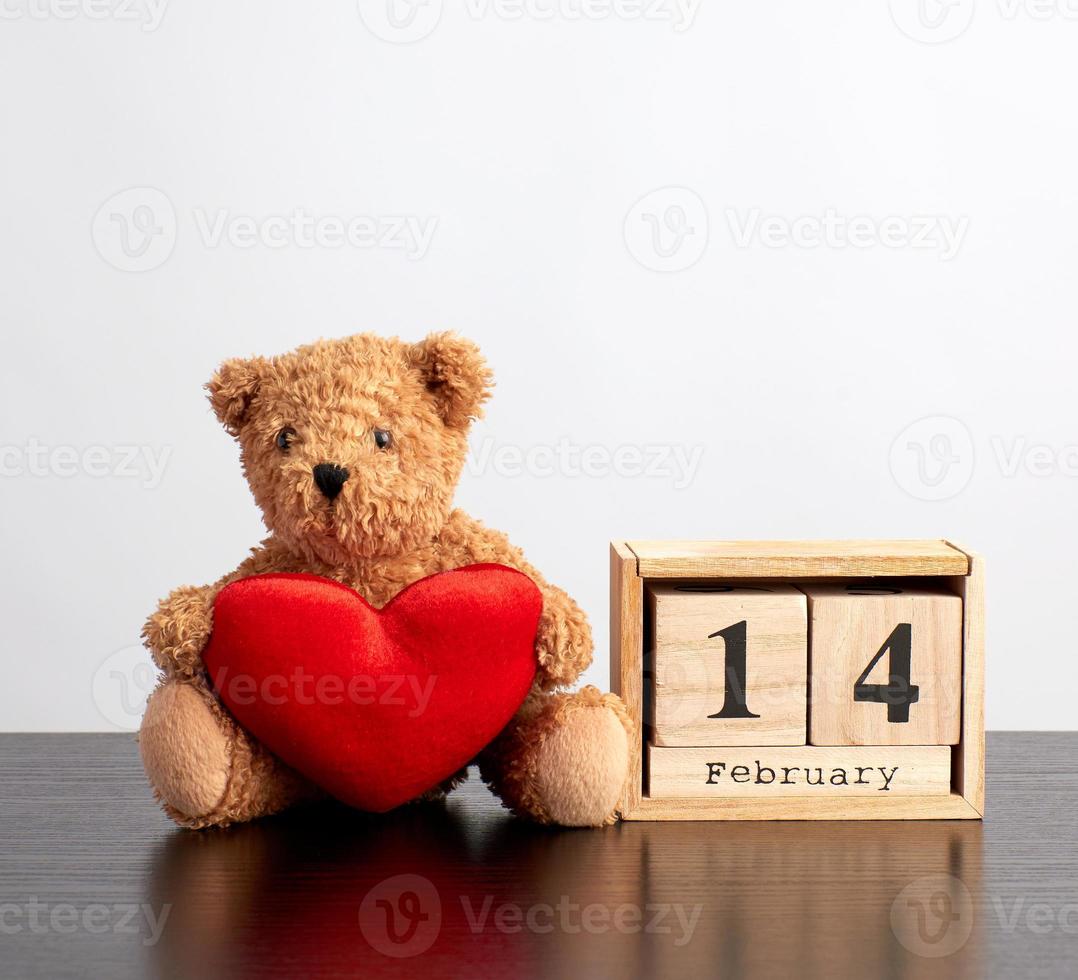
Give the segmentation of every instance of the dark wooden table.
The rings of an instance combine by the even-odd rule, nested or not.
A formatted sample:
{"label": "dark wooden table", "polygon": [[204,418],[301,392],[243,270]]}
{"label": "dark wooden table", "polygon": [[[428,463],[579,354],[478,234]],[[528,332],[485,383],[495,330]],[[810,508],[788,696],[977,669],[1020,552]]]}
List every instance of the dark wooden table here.
{"label": "dark wooden table", "polygon": [[678,977],[1078,977],[1078,734],[998,734],[988,738],[988,817],[983,823],[635,823],[598,831],[541,830],[510,818],[475,777],[444,805],[417,806],[377,819],[328,805],[224,831],[180,832],[159,812],[146,787],[132,736],[0,735],[0,975],[7,977],[455,976]]}

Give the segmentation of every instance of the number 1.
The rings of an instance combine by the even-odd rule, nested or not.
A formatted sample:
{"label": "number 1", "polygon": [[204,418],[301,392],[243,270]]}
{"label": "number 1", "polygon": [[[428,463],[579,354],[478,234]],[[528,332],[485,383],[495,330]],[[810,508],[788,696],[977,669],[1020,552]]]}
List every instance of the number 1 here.
{"label": "number 1", "polygon": [[725,692],[724,705],[720,711],[707,717],[714,719],[738,719],[759,718],[760,716],[748,710],[746,695],[746,669],[747,621],[743,620],[724,629],[709,635],[708,639],[719,637],[723,639],[725,646]]}

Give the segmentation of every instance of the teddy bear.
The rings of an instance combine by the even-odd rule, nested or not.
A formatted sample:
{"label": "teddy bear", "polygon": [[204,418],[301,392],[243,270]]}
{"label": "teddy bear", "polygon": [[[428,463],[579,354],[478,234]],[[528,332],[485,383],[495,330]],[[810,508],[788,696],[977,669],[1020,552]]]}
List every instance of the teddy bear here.
{"label": "teddy bear", "polygon": [[[453,333],[435,333],[416,343],[364,334],[307,345],[281,356],[226,360],[206,386],[215,417],[239,444],[243,470],[270,535],[234,570],[211,585],[178,588],[165,598],[144,626],[143,638],[162,676],[147,703],[139,734],[140,751],[149,782],[166,813],[182,827],[202,828],[252,820],[325,795],[324,791],[279,759],[239,725],[216,694],[201,656],[212,634],[215,597],[231,582],[266,573],[307,573],[343,583],[379,609],[409,584],[433,574],[479,563],[497,563],[524,572],[539,588],[543,604],[535,639],[536,671],[529,693],[512,719],[475,760],[482,778],[512,812],[543,824],[598,826],[614,823],[629,771],[634,726],[619,697],[590,686],[568,691],[592,659],[592,641],[586,616],[565,591],[548,583],[506,536],[452,506],[454,493],[465,460],[469,427],[490,395],[493,378],[477,346]],[[467,777],[466,768],[425,795],[438,798]]]}

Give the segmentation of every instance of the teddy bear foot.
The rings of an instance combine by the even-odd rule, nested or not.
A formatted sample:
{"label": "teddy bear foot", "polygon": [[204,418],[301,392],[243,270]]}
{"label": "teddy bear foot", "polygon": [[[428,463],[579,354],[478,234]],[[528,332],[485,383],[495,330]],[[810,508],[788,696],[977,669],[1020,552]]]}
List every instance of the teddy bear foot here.
{"label": "teddy bear foot", "polygon": [[629,724],[621,706],[607,703],[596,687],[589,687],[567,700],[555,714],[555,723],[538,749],[535,759],[537,796],[552,822],[566,826],[599,826],[613,823],[616,819],[616,810],[625,786],[629,765]]}
{"label": "teddy bear foot", "polygon": [[608,825],[615,821],[628,776],[633,726],[620,699],[590,686],[573,694],[540,695],[527,705],[493,748],[492,754],[480,764],[484,777],[512,810],[544,823],[583,827]]}
{"label": "teddy bear foot", "polygon": [[172,817],[182,824],[209,816],[218,809],[226,793],[231,769],[231,750],[228,738],[204,695],[192,684],[169,681],[159,687],[150,698],[140,727],[139,744],[144,768],[157,797]]}
{"label": "teddy bear foot", "polygon": [[147,776],[166,813],[180,826],[196,829],[247,820],[283,810],[294,803],[321,795],[308,782],[278,761],[242,731],[203,684],[170,679],[161,684],[149,699],[139,733],[140,751]]}

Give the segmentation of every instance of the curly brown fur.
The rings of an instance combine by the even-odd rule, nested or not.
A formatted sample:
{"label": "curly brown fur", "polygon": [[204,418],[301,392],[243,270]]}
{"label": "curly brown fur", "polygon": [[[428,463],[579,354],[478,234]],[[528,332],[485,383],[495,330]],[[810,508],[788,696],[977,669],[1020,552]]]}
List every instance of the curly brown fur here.
{"label": "curly brown fur", "polygon": [[[469,422],[480,415],[493,380],[476,346],[450,333],[437,333],[416,344],[365,334],[307,345],[285,356],[227,360],[206,387],[218,420],[240,443],[243,469],[270,534],[236,569],[209,586],[179,588],[165,598],[144,626],[143,637],[167,683],[191,684],[211,706],[230,761],[227,789],[216,804],[200,813],[186,813],[164,798],[165,809],[183,826],[199,827],[250,819],[310,797],[317,791],[239,728],[211,691],[200,658],[212,628],[213,599],[225,585],[242,577],[270,572],[305,572],[343,582],[379,608],[410,583],[435,573],[479,562],[497,562],[521,570],[536,582],[545,600],[536,638],[538,668],[533,694],[509,728],[524,733],[533,714],[540,729],[555,728],[574,714],[552,710],[551,704],[593,705],[591,694],[570,695],[583,701],[543,701],[543,694],[574,683],[592,659],[592,642],[586,615],[564,591],[548,583],[505,536],[451,506],[465,458]],[[561,800],[566,795],[537,768],[543,757],[519,739],[511,753],[505,748],[488,756],[488,772],[496,756],[507,775],[492,777],[518,811],[548,822],[554,819],[544,795]],[[184,759],[172,760],[159,742],[147,742],[154,762],[146,766],[156,790],[184,773]],[[311,474],[323,462],[345,468],[349,474],[334,499],[321,492]],[[619,764],[608,752],[599,751],[595,760],[576,760],[582,767]],[[604,695],[604,711],[623,711],[614,695]],[[388,446],[375,437],[375,430],[391,433]],[[561,777],[571,784],[580,775],[568,770]],[[451,790],[456,776],[431,793]],[[515,766],[532,775],[514,777]]]}
{"label": "curly brown fur", "polygon": [[[240,728],[214,694],[204,676],[186,679],[166,676],[150,697],[139,738],[144,765],[165,812],[179,825],[195,829],[213,825],[225,825],[284,810],[297,803],[321,798],[326,794],[278,760]],[[182,778],[183,788],[174,803],[169,797]],[[201,807],[190,805],[191,797],[206,800]],[[199,738],[199,744],[191,745],[192,737]]]}
{"label": "curly brown fur", "polygon": [[[633,724],[621,700],[614,694],[604,694],[592,685],[573,693],[534,692],[510,724],[479,758],[482,778],[512,811],[545,824],[556,823],[579,826],[590,826],[614,823],[625,780],[612,777],[620,768],[612,759],[626,766],[635,735]],[[571,772],[575,778],[563,778]]]}

